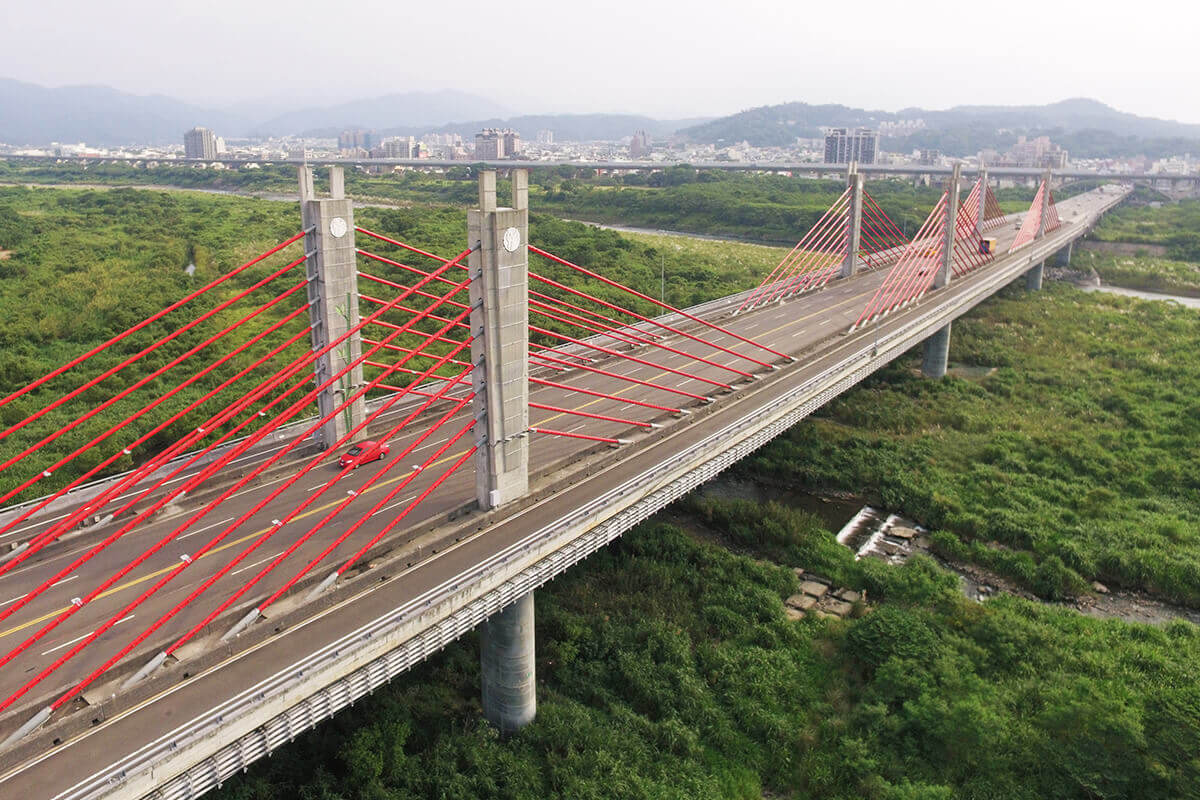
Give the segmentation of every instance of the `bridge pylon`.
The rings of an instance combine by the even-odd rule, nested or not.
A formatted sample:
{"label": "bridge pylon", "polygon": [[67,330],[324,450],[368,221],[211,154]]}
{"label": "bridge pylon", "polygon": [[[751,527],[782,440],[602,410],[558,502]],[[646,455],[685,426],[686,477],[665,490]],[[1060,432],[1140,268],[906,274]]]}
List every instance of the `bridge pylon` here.
{"label": "bridge pylon", "polygon": [[1044,198],[1039,210],[1038,225],[1034,239],[1042,239],[1051,228],[1051,213],[1053,209],[1053,202],[1051,194],[1051,181],[1052,177],[1051,170],[1047,169],[1043,174],[1040,190]]}
{"label": "bridge pylon", "polygon": [[982,238],[986,228],[988,210],[988,201],[991,193],[988,183],[988,176],[986,167],[981,164],[978,177],[977,207],[974,211],[975,233]]}
{"label": "bridge pylon", "polygon": [[[481,510],[490,510],[528,494],[529,426],[528,354],[529,350],[528,170],[516,169],[511,171],[512,207],[498,207],[495,170],[481,171],[479,178],[479,208],[469,211],[468,224],[470,285],[470,323],[476,447],[476,497]],[[534,602],[530,591],[480,625],[481,690],[484,717],[506,735],[532,722],[536,712]]]}
{"label": "bridge pylon", "polygon": [[497,207],[495,170],[483,170],[479,177],[479,208],[468,212],[468,245],[474,248],[469,258],[472,344],[471,348],[476,440],[476,498],[481,509],[488,510],[524,496],[528,491],[529,414],[528,393],[529,310],[528,291],[528,170],[514,169],[512,173],[513,207]]}
{"label": "bridge pylon", "polygon": [[355,331],[339,345],[320,355],[314,363],[315,381],[318,387],[334,374],[341,376],[317,396],[318,416],[328,418],[316,435],[320,449],[327,449],[364,421],[365,401],[361,396],[334,415],[335,409],[364,385],[361,357],[361,338],[358,332],[359,310],[357,255],[352,201],[345,197],[343,169],[338,166],[330,167],[330,198],[316,198],[312,168],[306,165],[299,168],[300,203],[305,236],[307,291],[312,349],[318,353],[350,331]]}
{"label": "bridge pylon", "polygon": [[933,279],[933,288],[942,288],[950,282],[953,271],[957,233],[961,177],[961,162],[955,162],[946,193],[946,206],[942,234],[943,243],[940,255],[940,263],[936,269]]}
{"label": "bridge pylon", "polygon": [[864,178],[857,168],[857,162],[851,162],[847,173],[848,197],[849,202],[846,211],[846,251],[840,274],[842,278],[851,277],[859,267],[861,244],[861,228],[863,209]]}

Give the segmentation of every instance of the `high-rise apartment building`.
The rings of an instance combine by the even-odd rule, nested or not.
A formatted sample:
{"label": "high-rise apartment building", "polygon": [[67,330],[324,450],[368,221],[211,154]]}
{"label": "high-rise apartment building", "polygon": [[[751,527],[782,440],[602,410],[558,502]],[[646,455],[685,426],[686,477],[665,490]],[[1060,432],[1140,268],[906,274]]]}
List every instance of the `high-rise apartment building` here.
{"label": "high-rise apartment building", "polygon": [[630,145],[630,157],[634,159],[638,159],[643,157],[649,153],[650,149],[650,139],[644,130],[638,130],[632,137]]}
{"label": "high-rise apartment building", "polygon": [[1019,136],[1016,144],[1009,150],[1006,161],[1015,166],[1057,169],[1065,168],[1068,163],[1068,151],[1051,142],[1048,136],[1029,138],[1023,136]]}
{"label": "high-rise apartment building", "polygon": [[505,129],[502,133],[504,144],[504,151],[505,157],[511,158],[520,154],[522,148],[520,137],[517,132],[510,129]]}
{"label": "high-rise apartment building", "polygon": [[211,160],[218,157],[217,138],[213,131],[203,127],[196,127],[184,134],[185,157],[190,158]]}
{"label": "high-rise apartment building", "polygon": [[386,158],[404,159],[415,158],[414,151],[415,139],[411,137],[395,137],[388,139],[383,142],[383,148]]}
{"label": "high-rise apartment building", "polygon": [[500,129],[486,128],[475,135],[475,158],[479,160],[495,160],[514,157],[521,151],[521,143],[519,133],[510,129]]}
{"label": "high-rise apartment building", "polygon": [[375,130],[354,129],[344,131],[338,136],[339,150],[346,151],[359,149],[368,150],[380,144],[379,135]]}
{"label": "high-rise apartment building", "polygon": [[503,150],[504,144],[502,136],[494,129],[485,129],[475,135],[475,158],[479,160],[497,160],[503,157]]}
{"label": "high-rise apartment building", "polygon": [[878,132],[868,129],[860,129],[853,131],[846,128],[832,128],[826,133],[824,162],[834,164],[848,163],[855,161],[861,164],[875,164],[878,151]]}

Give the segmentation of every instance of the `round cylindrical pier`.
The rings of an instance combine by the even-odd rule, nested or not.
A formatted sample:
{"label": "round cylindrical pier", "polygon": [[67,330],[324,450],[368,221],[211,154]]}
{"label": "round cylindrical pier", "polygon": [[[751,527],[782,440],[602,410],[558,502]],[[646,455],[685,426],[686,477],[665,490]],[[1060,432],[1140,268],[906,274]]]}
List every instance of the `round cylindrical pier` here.
{"label": "round cylindrical pier", "polygon": [[484,622],[481,631],[482,700],[484,717],[505,735],[518,730],[533,720],[536,712],[535,669],[534,599],[531,591]]}

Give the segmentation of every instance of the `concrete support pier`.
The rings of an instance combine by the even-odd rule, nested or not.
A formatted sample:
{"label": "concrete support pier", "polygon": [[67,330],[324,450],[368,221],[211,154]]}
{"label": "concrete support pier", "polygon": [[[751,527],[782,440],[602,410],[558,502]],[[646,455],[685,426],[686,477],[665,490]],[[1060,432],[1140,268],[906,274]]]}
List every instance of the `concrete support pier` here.
{"label": "concrete support pier", "polygon": [[480,627],[481,637],[482,702],[485,719],[498,728],[503,735],[519,730],[534,719],[536,711],[535,666],[534,599],[531,591],[488,620]]}
{"label": "concrete support pier", "polygon": [[1059,250],[1056,256],[1055,262],[1057,266],[1068,267],[1070,264],[1072,256],[1073,242],[1069,242],[1063,249]]}
{"label": "concrete support pier", "polygon": [[497,207],[495,170],[482,171],[479,182],[479,208],[468,212],[468,244],[476,248],[469,257],[472,346],[472,382],[475,393],[476,495],[480,509],[489,510],[526,495],[528,490],[528,171],[512,169],[513,207]]}
{"label": "concrete support pier", "polygon": [[922,372],[925,377],[939,379],[946,375],[948,364],[948,356],[951,328],[950,322],[934,333],[924,342],[924,352],[922,366]]}
{"label": "concrete support pier", "polygon": [[1045,263],[1043,262],[1031,268],[1026,274],[1026,289],[1029,291],[1038,291],[1042,289]]}
{"label": "concrete support pier", "polygon": [[[338,339],[359,322],[355,234],[352,202],[345,197],[342,167],[330,167],[330,198],[318,199],[315,194],[312,168],[304,165],[299,171],[301,209],[305,236],[307,296],[310,311],[311,341],[314,352]],[[361,339],[357,333],[317,359],[314,366],[317,385],[322,384],[361,356]],[[365,401],[361,397],[327,421],[318,432],[320,449],[328,449],[365,418]],[[318,412],[323,418],[364,384],[361,363],[343,375],[318,395]]]}

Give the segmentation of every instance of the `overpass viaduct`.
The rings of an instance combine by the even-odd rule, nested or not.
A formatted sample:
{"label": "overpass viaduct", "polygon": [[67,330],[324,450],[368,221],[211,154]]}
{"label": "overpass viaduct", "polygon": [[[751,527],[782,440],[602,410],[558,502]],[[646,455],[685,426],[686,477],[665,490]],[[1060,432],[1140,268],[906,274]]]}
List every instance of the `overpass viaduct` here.
{"label": "overpass viaduct", "polygon": [[[536,170],[563,167],[591,170],[621,172],[656,171],[684,164],[630,160],[607,160],[603,161],[561,160],[552,161],[511,159],[470,161],[438,159],[345,158],[331,159],[271,159],[259,160],[243,158],[193,159],[178,158],[166,160],[169,164],[192,165],[220,164],[231,167],[244,166],[249,163],[377,168],[384,167],[406,167],[418,169],[447,169],[457,167],[478,167],[498,170],[521,169]],[[787,173],[840,179],[846,172],[847,164],[803,162],[704,161],[685,164],[696,169],[735,172]],[[1070,169],[1057,169],[1052,172],[1055,182],[1090,180],[1145,183],[1195,189],[1200,185],[1200,174],[1140,173]],[[913,177],[950,178],[955,167],[938,165],[911,165],[863,164],[856,167],[860,173],[872,177]],[[1045,170],[1038,167],[980,167],[962,166],[961,175],[970,177],[985,172],[995,179],[1004,178],[1035,183],[1043,178]],[[127,156],[74,156],[57,158],[9,154],[1,158],[20,161],[38,161],[143,163],[157,159]]]}
{"label": "overpass viaduct", "polygon": [[[0,517],[0,525],[16,533],[0,584],[23,608],[3,618],[0,693],[8,697],[0,721],[0,795],[68,798],[197,796],[482,623],[484,714],[504,731],[516,730],[535,715],[532,591],[918,344],[925,344],[925,374],[944,375],[952,321],[1018,278],[1040,289],[1042,264],[1069,248],[1129,191],[1091,191],[1055,206],[1045,182],[1028,213],[1007,216],[991,210],[984,180],[963,200],[958,173],[914,241],[891,241],[853,169],[844,196],[759,288],[683,310],[666,307],[613,328],[588,315],[592,332],[549,346],[530,342],[534,309],[547,312],[529,260],[575,266],[529,243],[524,173],[515,171],[512,207],[498,206],[493,172],[482,174],[479,208],[471,214],[467,252],[428,271],[399,295],[407,298],[439,272],[470,299],[423,342],[449,337],[457,318],[469,333],[438,353],[437,369],[471,348],[457,379],[423,369],[409,390],[362,378],[362,353],[382,352],[367,335],[349,336],[372,312],[338,304],[360,284],[349,282],[367,237],[387,238],[355,227],[335,170],[330,199],[315,198],[310,171],[302,170],[306,312],[314,350],[319,420],[296,438],[325,472],[304,473],[298,461],[282,461],[238,490],[232,467],[187,498],[149,514],[111,547],[52,583],[60,568],[146,506],[111,519],[89,513],[117,476],[14,524],[17,510]],[[215,496],[220,517],[232,514],[263,527],[247,536],[181,556],[177,538],[90,599],[74,597],[145,553],[149,542]],[[320,449],[364,431],[405,452],[403,481],[376,464],[342,470],[336,501],[310,508],[306,503],[333,483]],[[608,303],[620,290],[584,268],[589,281],[562,288],[554,313],[581,324],[583,295]],[[248,569],[317,562],[330,551],[349,568],[274,575],[250,586]],[[425,409],[447,427],[440,448],[420,461],[433,422],[410,428],[391,424]],[[74,513],[97,523],[54,541],[35,533]],[[145,588],[181,572],[196,563],[195,581],[153,596]],[[183,604],[208,589],[231,600],[214,611]],[[232,544],[282,532],[274,545],[232,556]],[[268,439],[244,455],[249,464],[270,465]],[[359,403],[355,387],[369,384],[397,391]],[[360,526],[371,541],[358,550],[337,540]],[[64,621],[28,647],[10,649],[20,637]],[[118,651],[130,634],[157,617],[159,626]],[[364,500],[376,503],[357,523],[345,509]],[[389,484],[418,494],[392,505]],[[70,673],[59,662],[66,653],[78,654]],[[290,523],[328,509],[321,522]],[[437,464],[455,463],[435,478]]]}

